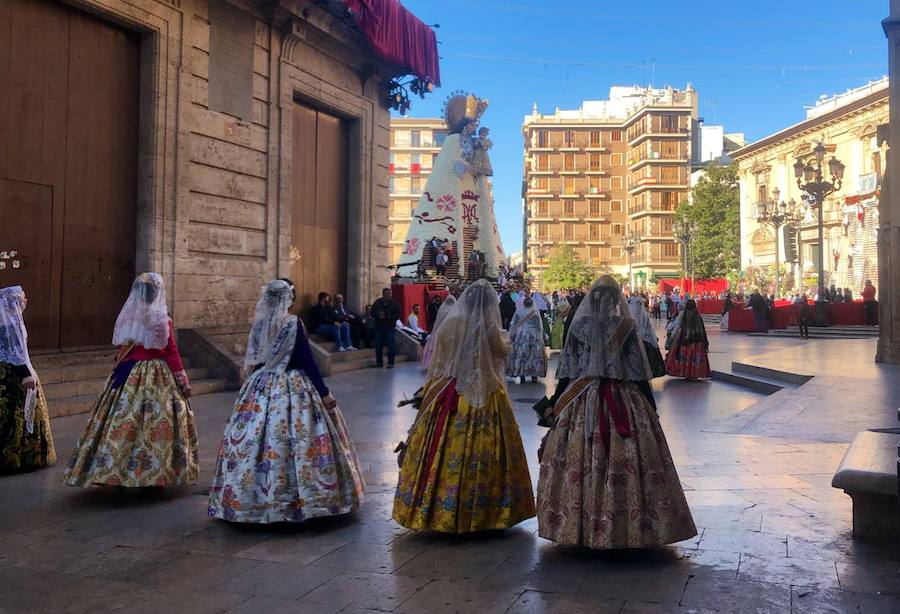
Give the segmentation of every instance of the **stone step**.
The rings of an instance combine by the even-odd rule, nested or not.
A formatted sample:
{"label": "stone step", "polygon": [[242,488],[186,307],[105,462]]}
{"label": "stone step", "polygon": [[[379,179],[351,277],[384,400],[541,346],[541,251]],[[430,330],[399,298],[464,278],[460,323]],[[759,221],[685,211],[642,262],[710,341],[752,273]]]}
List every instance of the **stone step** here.
{"label": "stone step", "polygon": [[[87,413],[92,410],[101,389],[97,388],[93,393],[67,397],[59,399],[48,399],[49,414],[51,418]],[[207,378],[191,381],[192,396],[198,396],[227,390],[227,380]]]}
{"label": "stone step", "polygon": [[91,350],[66,352],[31,353],[32,366],[38,371],[59,367],[79,366],[93,364],[113,364],[117,352],[116,348],[111,347]]}
{"label": "stone step", "polygon": [[[838,331],[828,332],[826,328],[817,328],[809,327],[809,339],[869,339],[878,337],[878,333],[856,332],[848,332]],[[784,329],[780,330],[772,330],[767,333],[748,333],[749,336],[759,337],[780,338],[801,338],[799,330],[791,330]]]}
{"label": "stone step", "polygon": [[[103,386],[112,369],[110,365],[102,365],[102,370],[94,368],[94,373],[100,373],[89,377],[73,377],[53,383],[47,383],[43,373],[39,373],[43,386],[44,393],[48,401],[97,393]],[[207,369],[192,368],[186,370],[192,385],[194,380],[204,380],[207,376]],[[85,372],[89,368],[84,368]]]}
{"label": "stone step", "polygon": [[735,361],[731,366],[731,372],[740,374],[746,376],[771,380],[791,384],[797,386],[801,386],[810,380],[815,376],[788,372],[779,370]]}
{"label": "stone step", "polygon": [[782,381],[750,374],[732,371],[725,371],[711,370],[711,379],[726,382],[768,395],[773,394],[787,388],[797,388],[797,385]]}
{"label": "stone step", "polygon": [[[369,368],[375,368],[376,364],[373,356],[341,362],[333,362],[331,375]],[[401,354],[396,356],[395,363],[398,364],[407,362],[408,358]]]}

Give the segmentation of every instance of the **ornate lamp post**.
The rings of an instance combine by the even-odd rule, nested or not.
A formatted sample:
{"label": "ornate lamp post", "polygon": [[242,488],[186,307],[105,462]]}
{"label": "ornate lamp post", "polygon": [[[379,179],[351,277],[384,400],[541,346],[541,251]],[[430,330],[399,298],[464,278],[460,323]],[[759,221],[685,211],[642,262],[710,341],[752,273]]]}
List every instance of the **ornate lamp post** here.
{"label": "ornate lamp post", "polygon": [[845,165],[833,156],[827,163],[827,171],[832,181],[826,181],[823,165],[827,150],[824,144],[819,142],[814,149],[815,158],[805,163],[799,157],[793,166],[798,187],[804,192],[810,195],[810,207],[818,207],[818,255],[817,259],[818,285],[815,320],[814,325],[819,326],[828,326],[827,307],[827,301],[825,301],[824,258],[824,203],[827,196],[841,189]]}
{"label": "ornate lamp post", "polygon": [[683,269],[685,276],[688,276],[688,253],[689,247],[699,232],[699,224],[696,222],[690,222],[685,215],[683,218],[674,222],[672,226],[673,235],[676,240],[682,244],[682,253]]}
{"label": "ornate lamp post", "polygon": [[794,224],[800,221],[800,214],[793,199],[787,203],[782,200],[779,204],[780,192],[776,187],[772,193],[772,199],[768,202],[759,203],[757,214],[758,223],[762,226],[771,225],[775,231],[775,293],[777,298],[781,291],[780,280],[780,264],[779,229],[786,224]]}
{"label": "ornate lamp post", "polygon": [[622,248],[627,254],[629,276],[629,286],[632,293],[634,292],[633,254],[641,242],[641,238],[637,232],[632,229],[626,232],[621,241],[622,245]]}

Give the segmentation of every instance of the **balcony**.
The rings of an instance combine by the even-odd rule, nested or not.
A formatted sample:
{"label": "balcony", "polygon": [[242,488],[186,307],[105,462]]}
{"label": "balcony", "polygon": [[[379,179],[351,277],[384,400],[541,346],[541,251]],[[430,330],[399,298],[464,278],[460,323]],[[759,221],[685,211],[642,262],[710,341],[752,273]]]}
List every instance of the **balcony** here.
{"label": "balcony", "polygon": [[664,138],[681,137],[688,137],[690,134],[688,127],[681,122],[682,118],[679,118],[679,123],[675,126],[661,122],[659,117],[653,117],[650,128],[642,121],[628,130],[627,137],[629,145],[633,146],[644,139],[654,137]]}
{"label": "balcony", "polygon": [[627,164],[629,171],[634,171],[647,164],[671,164],[675,163],[688,164],[687,151],[670,152],[648,151],[642,149],[627,160]]}

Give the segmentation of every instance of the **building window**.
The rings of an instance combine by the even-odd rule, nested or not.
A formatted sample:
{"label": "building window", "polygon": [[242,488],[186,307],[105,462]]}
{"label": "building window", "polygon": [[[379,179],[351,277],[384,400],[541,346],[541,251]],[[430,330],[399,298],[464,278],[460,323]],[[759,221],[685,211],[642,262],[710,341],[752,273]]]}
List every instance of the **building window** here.
{"label": "building window", "polygon": [[611,260],[617,260],[622,258],[622,251],[621,247],[614,246],[610,248],[610,256]]}
{"label": "building window", "polygon": [[599,147],[601,144],[601,132],[598,130],[591,130],[590,133],[590,147]]}
{"label": "building window", "polygon": [[661,228],[663,232],[671,232],[673,225],[674,218],[670,216],[666,216],[661,219]]}
{"label": "building window", "polygon": [[663,247],[663,256],[667,258],[674,258],[678,256],[678,251],[679,251],[677,243],[664,243],[662,247]]}
{"label": "building window", "polygon": [[571,130],[565,130],[564,137],[565,147],[576,147],[576,140],[575,131]]}
{"label": "building window", "polygon": [[412,130],[410,134],[410,146],[415,147],[420,147],[422,142],[421,135],[421,131],[417,130]]}
{"label": "building window", "polygon": [[610,212],[622,212],[622,199],[615,199],[611,201],[610,208]]}
{"label": "building window", "polygon": [[673,133],[677,132],[678,126],[678,116],[667,115],[660,118],[661,132],[666,133]]}
{"label": "building window", "polygon": [[681,177],[680,168],[673,168],[667,167],[661,169],[661,182],[664,183],[676,183],[676,184],[681,182]]}
{"label": "building window", "polygon": [[410,181],[410,189],[409,194],[420,194],[422,191],[422,182],[421,178],[417,177],[413,177]]}
{"label": "building window", "polygon": [[622,177],[618,176],[611,178],[611,185],[612,189],[621,189],[622,187]]}
{"label": "building window", "polygon": [[549,168],[549,156],[545,154],[535,154],[536,167],[538,171],[547,171]]}
{"label": "building window", "polygon": [[568,172],[575,171],[575,154],[568,153],[564,155],[564,170]]}
{"label": "building window", "polygon": [[671,211],[675,209],[677,205],[677,193],[673,192],[663,192],[661,196],[662,200],[661,206],[662,210]]}
{"label": "building window", "polygon": [[564,188],[563,193],[569,195],[575,195],[575,185],[573,177],[564,177]]}
{"label": "building window", "polygon": [[391,176],[390,178],[389,176],[389,193],[392,194],[396,193],[395,181],[395,177]]}
{"label": "building window", "polygon": [[589,169],[592,171],[602,171],[602,163],[601,154],[597,153],[591,153],[589,159]]}
{"label": "building window", "polygon": [[547,191],[548,187],[548,177],[536,177],[532,179],[532,188],[541,191]]}
{"label": "building window", "polygon": [[564,233],[564,241],[570,242],[574,240],[574,228],[573,224],[567,223],[563,225]]}
{"label": "building window", "polygon": [[594,200],[592,200],[589,205],[590,211],[590,218],[597,219],[601,217],[601,202]]}
{"label": "building window", "polygon": [[539,224],[537,227],[537,233],[539,241],[546,241],[548,237],[548,231],[549,227],[545,224]]}
{"label": "building window", "polygon": [[612,233],[613,235],[620,236],[623,234],[623,225],[621,224],[613,224],[611,225]]}
{"label": "building window", "polygon": [[589,264],[595,265],[599,265],[601,262],[601,248],[597,246],[592,246],[589,250]]}
{"label": "building window", "polygon": [[622,134],[621,130],[615,130],[611,131],[611,141],[614,142],[621,142],[622,140]]}
{"label": "building window", "polygon": [[589,190],[591,194],[600,194],[602,191],[602,178],[595,176],[589,176]]}
{"label": "building window", "polygon": [[622,166],[623,160],[623,154],[619,153],[612,153],[611,156],[611,166]]}
{"label": "building window", "polygon": [[575,218],[575,205],[574,201],[569,200],[565,202],[564,211],[565,209],[565,217],[570,218]]}
{"label": "building window", "polygon": [[543,130],[536,130],[537,142],[537,147],[546,148],[548,145],[547,131]]}

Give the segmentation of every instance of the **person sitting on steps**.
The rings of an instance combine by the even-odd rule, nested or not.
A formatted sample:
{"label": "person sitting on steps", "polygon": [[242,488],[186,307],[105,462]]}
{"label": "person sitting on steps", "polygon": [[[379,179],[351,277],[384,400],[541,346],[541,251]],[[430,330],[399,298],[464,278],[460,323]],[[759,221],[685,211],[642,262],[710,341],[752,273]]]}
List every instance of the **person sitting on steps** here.
{"label": "person sitting on steps", "polygon": [[309,316],[311,328],[316,335],[320,335],[333,340],[336,346],[336,351],[340,352],[351,351],[356,349],[351,342],[349,323],[345,320],[343,322],[331,302],[331,296],[326,292],[320,292],[318,296],[318,303],[311,308]]}

